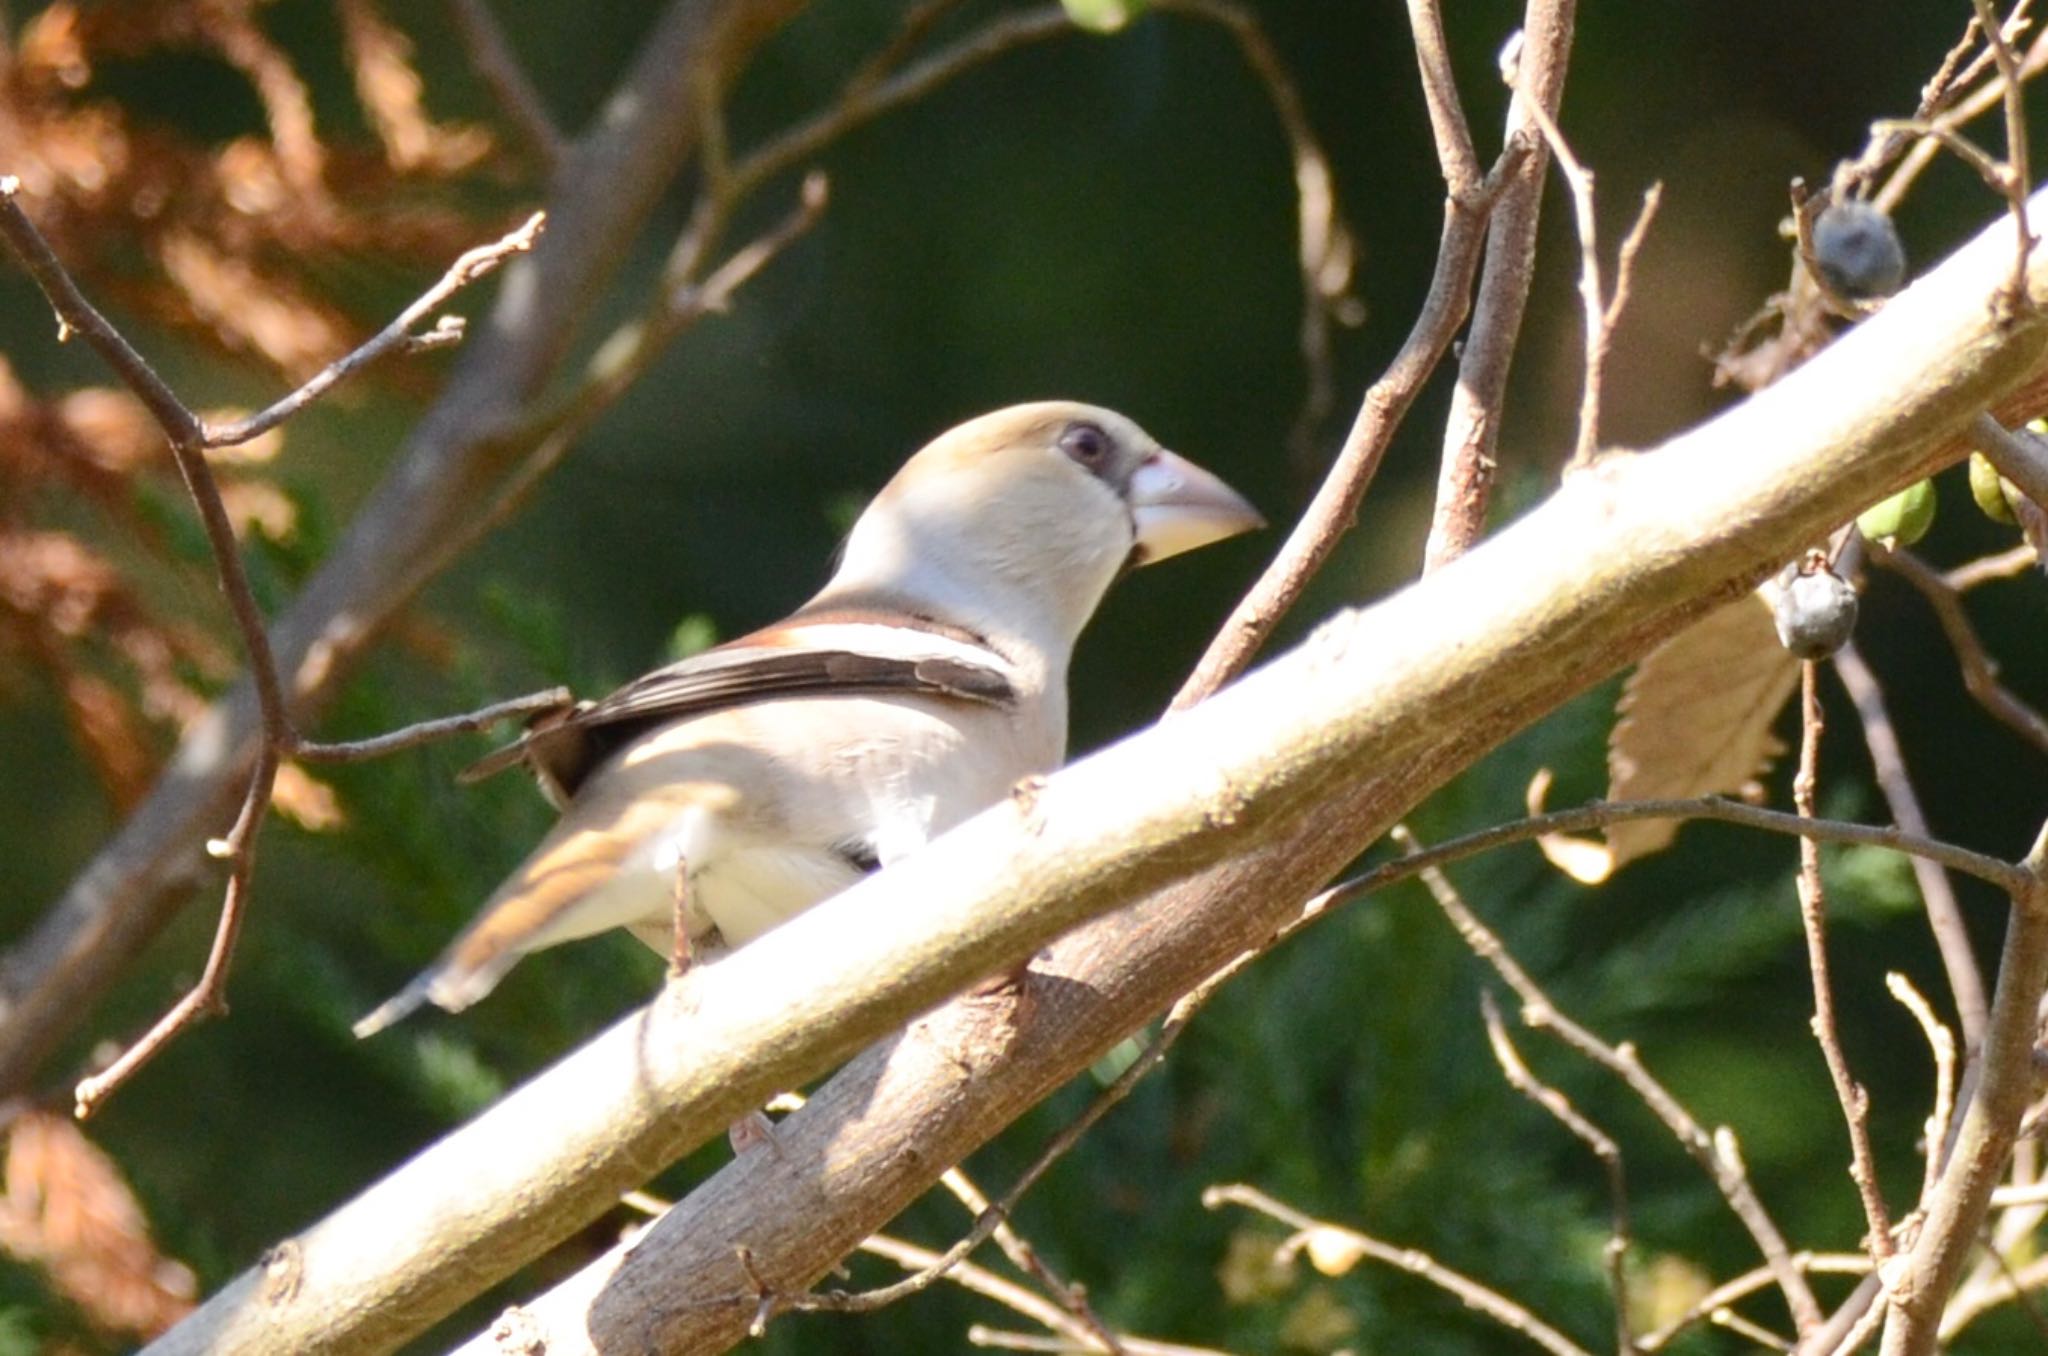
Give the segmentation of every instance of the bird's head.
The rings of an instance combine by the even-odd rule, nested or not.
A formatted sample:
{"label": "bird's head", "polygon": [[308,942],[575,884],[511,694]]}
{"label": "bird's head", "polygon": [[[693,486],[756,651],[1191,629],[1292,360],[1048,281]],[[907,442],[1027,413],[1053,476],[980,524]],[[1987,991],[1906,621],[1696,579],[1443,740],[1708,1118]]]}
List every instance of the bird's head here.
{"label": "bird's head", "polygon": [[966,422],[932,441],[912,457],[859,517],[828,593],[877,593],[936,611],[940,616],[992,636],[1013,635],[1065,652],[1125,564],[1147,564],[1261,526],[1264,520],[1246,500],[1215,476],[1162,447],[1133,421],[1108,409],[1071,402],[1042,402],[1009,407]]}

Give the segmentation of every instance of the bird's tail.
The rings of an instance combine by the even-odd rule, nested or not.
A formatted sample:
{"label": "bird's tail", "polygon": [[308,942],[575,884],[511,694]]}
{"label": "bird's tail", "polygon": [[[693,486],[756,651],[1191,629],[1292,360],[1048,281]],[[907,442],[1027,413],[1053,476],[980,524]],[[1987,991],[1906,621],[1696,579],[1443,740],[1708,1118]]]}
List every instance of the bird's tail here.
{"label": "bird's tail", "polygon": [[[459,954],[448,955],[415,978],[406,987],[355,1023],[352,1031],[358,1039],[367,1038],[408,1017],[428,1002],[448,1012],[461,1012],[486,996],[519,958],[519,952],[508,949],[477,965],[464,964]],[[450,952],[460,953],[460,941]]]}

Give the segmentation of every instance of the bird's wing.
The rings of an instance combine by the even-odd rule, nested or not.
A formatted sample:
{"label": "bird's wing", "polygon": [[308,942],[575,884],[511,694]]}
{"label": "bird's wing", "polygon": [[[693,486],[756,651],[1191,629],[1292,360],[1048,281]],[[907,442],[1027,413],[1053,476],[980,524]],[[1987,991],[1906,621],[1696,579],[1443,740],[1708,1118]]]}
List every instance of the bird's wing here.
{"label": "bird's wing", "polygon": [[636,678],[602,699],[542,714],[517,741],[486,756],[459,776],[467,784],[521,763],[531,767],[558,803],[572,795],[594,768],[622,745],[653,726],[733,707],[791,697],[907,695],[998,706],[1012,705],[1017,697],[1008,661],[977,637],[918,619],[869,619],[855,614],[819,613],[746,636]]}

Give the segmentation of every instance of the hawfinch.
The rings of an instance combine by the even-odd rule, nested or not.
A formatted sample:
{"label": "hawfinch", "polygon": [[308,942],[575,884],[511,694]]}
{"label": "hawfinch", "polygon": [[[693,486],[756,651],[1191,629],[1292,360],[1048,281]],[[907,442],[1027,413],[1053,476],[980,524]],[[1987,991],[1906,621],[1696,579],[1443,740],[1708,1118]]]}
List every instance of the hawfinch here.
{"label": "hawfinch", "polygon": [[1119,572],[1260,526],[1259,513],[1218,478],[1164,449],[1127,417],[1088,405],[1048,401],[1005,408],[952,429],[916,453],[856,520],[830,583],[786,620],[643,676],[604,698],[540,716],[520,739],[470,770],[480,776],[523,762],[563,813],[558,823],[430,969],[355,1026],[366,1037],[428,1002],[456,1012],[483,998],[524,953],[621,926],[668,954],[680,929],[693,949],[741,945],[902,856],[1064,760],[1067,724],[1066,669],[1078,635]]}

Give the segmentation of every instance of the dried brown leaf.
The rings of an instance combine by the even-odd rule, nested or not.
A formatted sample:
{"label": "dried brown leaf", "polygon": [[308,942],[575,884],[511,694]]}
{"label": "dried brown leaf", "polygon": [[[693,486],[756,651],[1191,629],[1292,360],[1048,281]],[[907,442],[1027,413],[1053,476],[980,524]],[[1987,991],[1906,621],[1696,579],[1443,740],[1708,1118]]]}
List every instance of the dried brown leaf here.
{"label": "dried brown leaf", "polygon": [[116,1165],[67,1118],[43,1112],[26,1112],[15,1119],[8,1133],[4,1196],[0,1196],[0,1249],[43,1269],[56,1287],[96,1325],[107,1331],[153,1337],[191,1310],[197,1282],[188,1267],[161,1254],[151,1240],[147,1220]]}
{"label": "dried brown leaf", "polygon": [[411,64],[412,45],[407,36],[387,22],[369,0],[341,0],[341,18],[357,94],[385,150],[386,160],[400,173],[424,169],[457,170],[475,163],[489,148],[489,137],[479,128],[437,126],[424,110],[422,79]]}
{"label": "dried brown leaf", "polygon": [[273,794],[273,807],[304,829],[315,832],[329,831],[344,825],[346,818],[333,787],[315,778],[296,762],[285,762],[279,766]]}
{"label": "dried brown leaf", "polygon": [[141,799],[153,779],[157,761],[155,751],[141,726],[140,715],[132,701],[111,682],[69,664],[59,656],[52,656],[59,673],[59,686],[68,724],[114,808],[125,813]]}
{"label": "dried brown leaf", "polygon": [[99,468],[118,475],[130,474],[162,457],[166,447],[165,435],[141,401],[130,392],[113,388],[91,388],[62,396],[55,404],[55,417],[83,454],[90,456]]}
{"label": "dried brown leaf", "polygon": [[[1784,748],[1770,730],[1798,682],[1799,664],[1777,641],[1770,605],[1756,593],[1718,609],[1652,652],[1626,681],[1609,747],[1609,800],[1680,798],[1745,791]],[[1663,849],[1677,833],[1674,821],[1640,821],[1608,826],[1606,836],[1616,866]]]}
{"label": "dried brown leaf", "polygon": [[159,243],[159,259],[171,283],[180,291],[194,313],[231,348],[252,348],[283,370],[303,380],[350,348],[350,337],[340,324],[279,280],[265,277],[245,259],[229,256],[194,231],[170,231]]}
{"label": "dried brown leaf", "polygon": [[288,496],[271,482],[251,479],[222,480],[219,487],[221,499],[237,537],[245,538],[252,527],[273,542],[288,542],[296,529],[297,509]]}
{"label": "dried brown leaf", "polygon": [[69,534],[57,532],[0,533],[0,606],[21,615],[40,618],[49,631],[69,639],[91,635],[107,602],[121,591],[119,577],[111,565]]}

